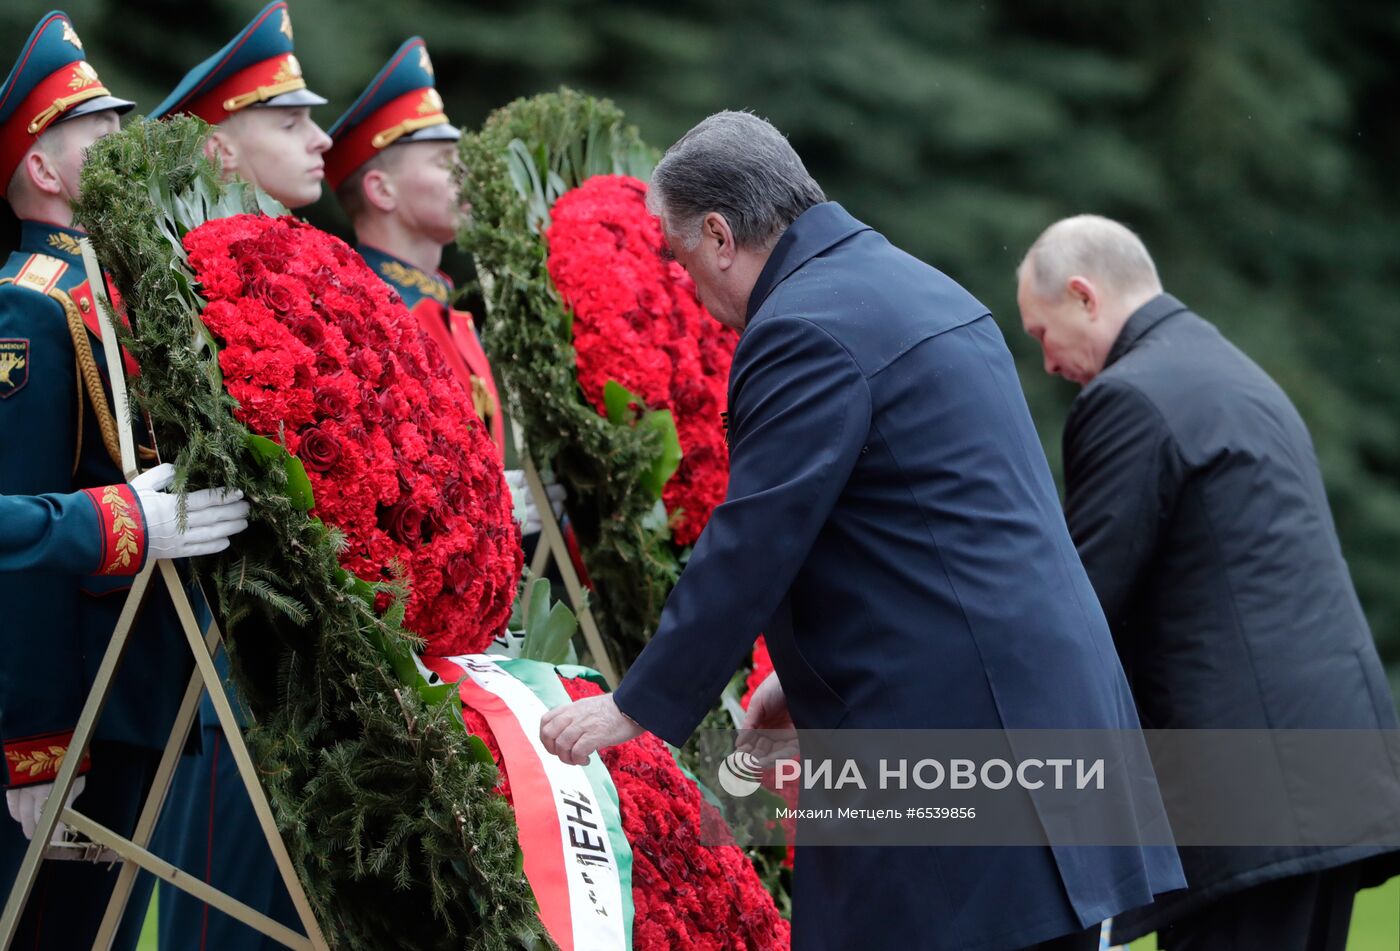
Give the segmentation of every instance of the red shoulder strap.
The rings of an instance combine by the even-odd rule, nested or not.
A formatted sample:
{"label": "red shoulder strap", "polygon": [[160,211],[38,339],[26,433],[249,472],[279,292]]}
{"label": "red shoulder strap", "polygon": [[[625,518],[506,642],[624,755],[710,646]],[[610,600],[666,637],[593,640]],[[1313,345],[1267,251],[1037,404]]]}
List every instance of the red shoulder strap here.
{"label": "red shoulder strap", "polygon": [[[84,281],[69,291],[69,295],[77,306],[87,329],[100,341],[102,340],[101,326],[98,311],[99,306],[88,280]],[[129,378],[139,377],[139,367],[135,359],[122,347],[122,356],[126,373]],[[122,325],[129,328],[129,320],[119,297],[113,296],[112,299],[117,316]]]}
{"label": "red shoulder strap", "polygon": [[[475,398],[478,387],[484,389],[493,412],[483,414],[492,438],[500,453],[504,454],[504,425],[499,398],[489,363],[471,327],[470,315],[463,312],[449,310],[435,300],[425,297],[411,310],[423,330],[438,346],[461,386]],[[451,330],[442,318],[445,309],[451,322]],[[465,335],[460,326],[465,321]]]}

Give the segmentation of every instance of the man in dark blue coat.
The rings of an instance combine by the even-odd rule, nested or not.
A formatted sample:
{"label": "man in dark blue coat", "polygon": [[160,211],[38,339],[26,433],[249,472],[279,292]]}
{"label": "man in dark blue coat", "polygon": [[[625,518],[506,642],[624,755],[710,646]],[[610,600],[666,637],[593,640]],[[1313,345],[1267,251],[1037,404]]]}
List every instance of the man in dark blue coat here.
{"label": "man in dark blue coat", "polygon": [[[732,364],[729,395],[730,485],[666,606],[658,631],[615,693],[553,710],[541,726],[544,744],[570,763],[648,729],[675,745],[686,741],[763,630],[777,670],[751,703],[748,725],[827,729],[1137,729],[1137,719],[1103,616],[1070,539],[1009,353],[987,309],[947,276],[900,251],[825,197],[781,134],[751,114],[719,113],[700,124],[670,149],[653,174],[650,198],[674,254],[693,277],[711,315],[742,333]],[[800,951],[865,947],[939,949],[1094,948],[1100,920],[1184,884],[1173,848],[1011,847],[801,848],[795,863],[792,946]]]}

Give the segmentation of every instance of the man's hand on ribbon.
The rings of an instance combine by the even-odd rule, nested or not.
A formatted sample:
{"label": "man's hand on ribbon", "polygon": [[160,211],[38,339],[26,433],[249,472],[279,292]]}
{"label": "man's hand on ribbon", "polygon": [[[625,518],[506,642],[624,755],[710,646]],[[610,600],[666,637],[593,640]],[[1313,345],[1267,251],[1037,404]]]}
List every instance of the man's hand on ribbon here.
{"label": "man's hand on ribbon", "polygon": [[541,719],[540,739],[546,750],[570,765],[586,765],[592,752],[631,740],[645,732],[643,728],[624,714],[617,706],[610,694],[584,698],[550,710]]}

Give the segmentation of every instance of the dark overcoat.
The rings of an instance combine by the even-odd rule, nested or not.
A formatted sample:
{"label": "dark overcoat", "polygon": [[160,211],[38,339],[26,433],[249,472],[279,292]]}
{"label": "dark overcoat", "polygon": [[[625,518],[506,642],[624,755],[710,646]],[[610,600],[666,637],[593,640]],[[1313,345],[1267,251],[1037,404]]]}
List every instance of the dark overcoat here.
{"label": "dark overcoat", "polygon": [[[1137,728],[1132,702],[1103,617],[1065,526],[1057,495],[1010,356],[987,309],[950,278],[899,250],[833,202],[807,210],[778,241],[752,292],[729,380],[731,472],[727,499],[714,513],[664,611],[658,631],[614,694],[621,710],[672,743],[684,743],[763,631],[797,727],[822,729]],[[1183,884],[1174,848],[927,847],[803,848],[799,829],[794,885],[794,949],[908,948],[988,951],[1015,948],[1079,929]]]}
{"label": "dark overcoat", "polygon": [[[1395,730],[1397,717],[1372,637],[1343,558],[1308,429],[1287,396],[1261,368],[1172,295],[1162,294],[1133,313],[1111,349],[1104,369],[1076,398],[1064,434],[1067,522],[1110,624],[1144,727],[1151,730]],[[1130,940],[1224,894],[1274,879],[1368,859],[1362,882],[1371,883],[1397,871],[1384,845],[1342,847],[1183,847],[1180,854],[1191,888],[1115,921],[1114,939]],[[1270,778],[1268,794],[1249,793],[1302,818],[1318,806],[1318,790],[1301,781],[1310,771],[1305,748],[1281,742],[1260,772]],[[1400,828],[1400,796],[1380,795],[1345,806],[1373,812],[1352,818],[1359,825]],[[1159,776],[1174,812],[1180,808],[1219,808],[1190,801],[1200,783],[1176,772]],[[1400,788],[1400,768],[1377,743],[1370,775],[1390,780],[1389,789]]]}

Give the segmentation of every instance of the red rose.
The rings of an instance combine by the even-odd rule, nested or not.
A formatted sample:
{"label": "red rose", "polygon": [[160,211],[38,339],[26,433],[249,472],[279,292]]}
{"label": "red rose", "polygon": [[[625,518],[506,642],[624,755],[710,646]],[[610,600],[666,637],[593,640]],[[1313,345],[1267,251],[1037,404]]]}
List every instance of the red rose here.
{"label": "red rose", "polygon": [[341,445],[335,437],[316,427],[312,427],[302,433],[299,459],[310,469],[321,472],[329,471],[341,457]]}
{"label": "red rose", "polygon": [[456,595],[461,595],[466,589],[472,577],[472,565],[470,559],[464,556],[459,556],[450,560],[444,568],[443,573],[443,582],[444,588]]}
{"label": "red rose", "polygon": [[247,286],[252,284],[257,280],[265,275],[266,271],[262,263],[254,258],[244,258],[239,262],[237,270],[240,280]]}
{"label": "red rose", "polygon": [[[324,325],[317,316],[307,313],[291,319],[287,322],[287,326],[296,337],[309,348],[316,350],[324,345],[326,337]],[[288,301],[287,306],[292,306],[292,302]]]}
{"label": "red rose", "polygon": [[460,480],[448,485],[444,490],[444,494],[448,508],[453,514],[464,515],[469,511],[474,498],[474,494],[470,486]]}
{"label": "red rose", "polygon": [[317,391],[314,399],[317,413],[320,417],[339,421],[344,419],[348,416],[351,406],[350,401],[341,393],[334,390],[322,389]]}
{"label": "red rose", "polygon": [[381,524],[391,537],[403,544],[411,547],[417,545],[422,539],[426,513],[424,507],[412,500],[405,500],[387,510]]}
{"label": "red rose", "polygon": [[296,303],[296,295],[290,288],[283,284],[275,282],[268,282],[262,295],[263,302],[275,313],[280,316],[284,316],[289,313]]}

